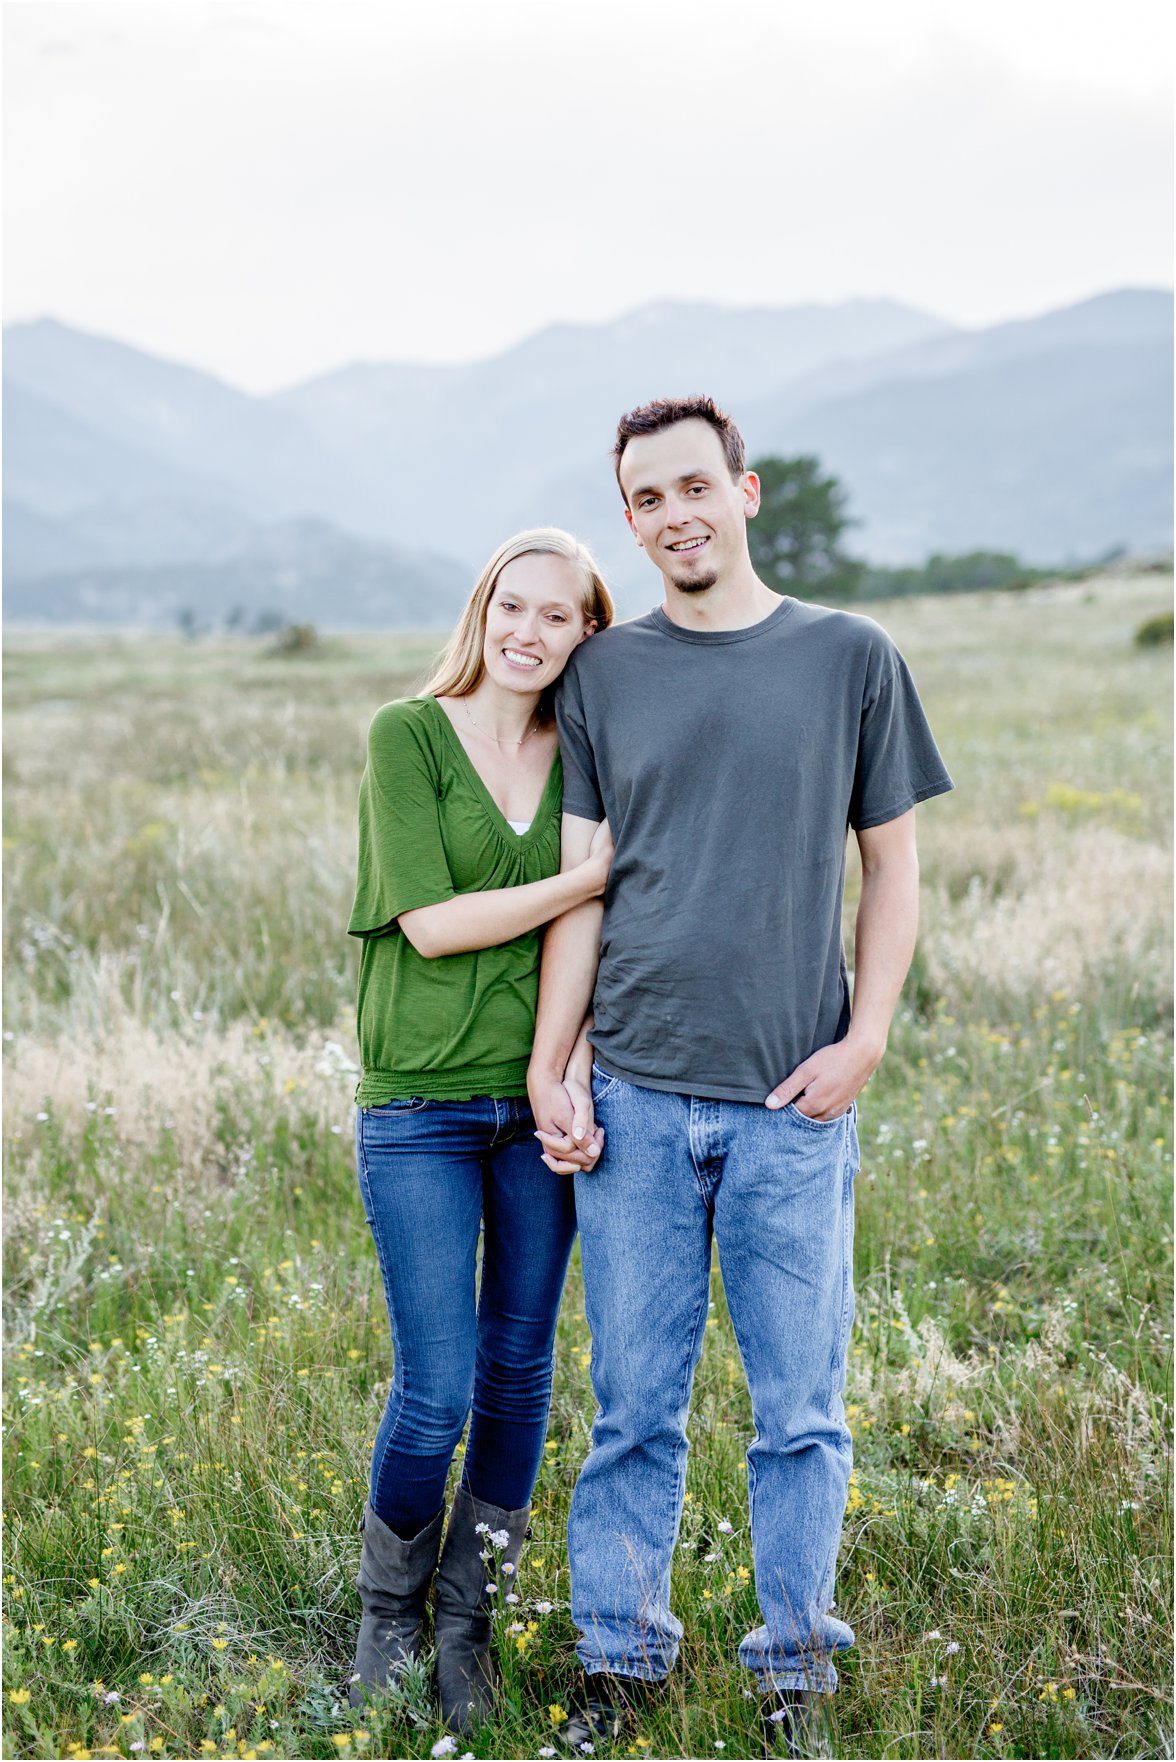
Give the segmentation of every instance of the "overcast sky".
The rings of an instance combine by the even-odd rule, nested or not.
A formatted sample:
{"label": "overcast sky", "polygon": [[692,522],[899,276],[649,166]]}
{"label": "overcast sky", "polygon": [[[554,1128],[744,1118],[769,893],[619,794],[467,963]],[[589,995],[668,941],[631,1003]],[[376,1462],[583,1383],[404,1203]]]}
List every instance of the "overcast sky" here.
{"label": "overcast sky", "polygon": [[49,314],[211,370],[250,390],[270,390],[356,358],[455,361],[495,352],[551,321],[598,321],[662,297],[773,305],[887,295],[971,325],[1037,312],[1116,285],[1171,285],[1171,5],[1161,0],[976,0],[954,7],[935,0],[617,0],[448,0],[447,5],[349,0],[147,0],[139,5],[10,0],[5,5],[5,320]]}

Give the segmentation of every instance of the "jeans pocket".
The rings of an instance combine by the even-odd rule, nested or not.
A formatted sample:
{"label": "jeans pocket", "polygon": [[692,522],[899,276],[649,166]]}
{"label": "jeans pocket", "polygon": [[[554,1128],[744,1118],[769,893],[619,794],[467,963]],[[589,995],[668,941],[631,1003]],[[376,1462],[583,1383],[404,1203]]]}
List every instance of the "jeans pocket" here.
{"label": "jeans pocket", "polygon": [[591,1092],[594,1106],[599,1104],[620,1083],[621,1079],[610,1075],[593,1062],[591,1076]]}
{"label": "jeans pocket", "polygon": [[842,1114],[830,1120],[822,1120],[810,1117],[802,1112],[793,1101],[785,1105],[784,1112],[805,1127],[820,1132],[827,1131],[844,1125],[845,1121],[851,1114],[853,1110],[852,1106]]}

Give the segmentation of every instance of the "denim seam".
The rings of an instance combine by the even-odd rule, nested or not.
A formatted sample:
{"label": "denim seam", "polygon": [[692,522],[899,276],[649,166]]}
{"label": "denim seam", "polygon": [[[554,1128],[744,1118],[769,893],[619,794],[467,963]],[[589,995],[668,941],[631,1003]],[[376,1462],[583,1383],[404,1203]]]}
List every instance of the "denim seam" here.
{"label": "denim seam", "polygon": [[[843,1303],[836,1342],[830,1365],[830,1395],[836,1397],[839,1392],[837,1384],[838,1371],[841,1367],[843,1382],[848,1342],[848,1329],[852,1292],[852,1244],[851,1227],[853,1178],[854,1171],[846,1132],[846,1153],[842,1170],[841,1245]],[[838,1536],[831,1548],[820,1581],[820,1606],[824,1607],[831,1599],[839,1550],[840,1526]]]}
{"label": "denim seam", "polygon": [[[701,1340],[709,1305],[709,1276],[697,1309],[689,1348],[684,1360],[680,1383],[679,1408],[687,1401],[693,1366],[701,1352]],[[688,1453],[688,1439],[683,1438],[687,1448],[680,1453],[676,1467],[674,1497],[671,1512],[671,1563],[673,1550],[677,1543],[682,1513]]]}
{"label": "denim seam", "polygon": [[[370,1474],[370,1489],[378,1492],[384,1463],[400,1429],[406,1404],[407,1390],[407,1368],[403,1362],[396,1324],[389,1303],[387,1310],[393,1353],[393,1380],[399,1379],[399,1400],[396,1415],[388,1435],[384,1438],[378,1471],[374,1459]],[[366,1202],[373,1221],[372,1233],[382,1280],[386,1292],[389,1288],[384,1248],[379,1233],[375,1227],[376,1209],[371,1197],[370,1180],[363,1130],[362,1109],[360,1127],[357,1137]]]}
{"label": "denim seam", "polygon": [[849,1316],[852,1298],[852,1236],[851,1229],[853,1182],[853,1163],[849,1154],[848,1131],[845,1135],[845,1153],[842,1167],[841,1242],[842,1308],[830,1369],[834,1379],[839,1365],[844,1366],[848,1340]]}

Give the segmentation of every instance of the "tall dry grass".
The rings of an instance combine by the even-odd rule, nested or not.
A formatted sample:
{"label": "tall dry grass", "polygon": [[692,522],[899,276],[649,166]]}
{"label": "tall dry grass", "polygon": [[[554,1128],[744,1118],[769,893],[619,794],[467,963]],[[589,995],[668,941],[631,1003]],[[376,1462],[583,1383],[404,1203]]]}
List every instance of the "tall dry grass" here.
{"label": "tall dry grass", "polygon": [[[6,816],[6,1754],[16,1755],[427,1755],[440,1738],[425,1679],[356,1720],[340,1694],[355,1618],[356,1521],[389,1366],[386,1318],[350,1166],[353,953],[344,935],[354,855],[353,803],[370,711],[421,676],[431,641],[330,641],[317,656],[277,661],[249,643],[14,639],[9,654]],[[1132,647],[1135,624],[1167,602],[1168,584],[1148,577],[877,609],[910,658],[959,789],[923,811],[924,935],[884,1065],[863,1099],[857,1254],[859,1309],[847,1390],[857,1458],[836,1594],[858,1635],[832,1715],[832,1744],[842,1756],[1152,1756],[1170,1753],[1170,657]],[[758,1722],[733,1654],[754,1613],[742,1459],[752,1421],[718,1273],[692,1420],[688,1499],[674,1582],[687,1640],[666,1700],[621,1746],[632,1755],[758,1754]],[[574,1265],[561,1321],[555,1399],[518,1603],[501,1619],[502,1713],[470,1746],[480,1756],[532,1756],[550,1747],[551,1713],[573,1681],[563,1519],[592,1418],[582,1294]]]}

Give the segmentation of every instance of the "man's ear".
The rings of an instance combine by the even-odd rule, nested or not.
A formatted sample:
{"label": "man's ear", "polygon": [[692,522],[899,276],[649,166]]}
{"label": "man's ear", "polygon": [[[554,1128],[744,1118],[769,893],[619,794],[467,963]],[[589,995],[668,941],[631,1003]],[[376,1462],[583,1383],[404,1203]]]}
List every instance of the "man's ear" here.
{"label": "man's ear", "polygon": [[744,472],[741,482],[744,498],[744,507],[745,517],[749,519],[754,518],[760,509],[761,501],[761,490],[760,481],[757,474],[752,471]]}
{"label": "man's ear", "polygon": [[644,548],[644,542],[639,533],[636,527],[631,511],[626,502],[625,509],[625,517],[639,547]]}

